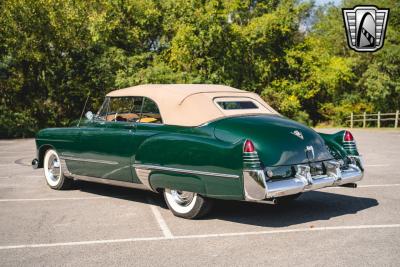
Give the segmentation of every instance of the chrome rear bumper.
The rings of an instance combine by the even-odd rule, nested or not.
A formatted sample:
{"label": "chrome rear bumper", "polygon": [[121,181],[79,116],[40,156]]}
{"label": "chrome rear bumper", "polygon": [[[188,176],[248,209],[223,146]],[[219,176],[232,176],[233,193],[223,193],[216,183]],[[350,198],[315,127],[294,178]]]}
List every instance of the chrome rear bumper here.
{"label": "chrome rear bumper", "polygon": [[308,166],[300,165],[296,174],[295,177],[283,180],[274,181],[270,180],[268,181],[263,170],[243,170],[245,200],[250,201],[261,201],[267,199],[272,199],[278,197],[300,193],[331,186],[338,186],[357,182],[363,178],[363,171],[355,164],[349,164],[347,169],[341,171],[339,163],[335,161],[327,162],[327,168],[326,175],[315,176],[311,176],[310,169]]}

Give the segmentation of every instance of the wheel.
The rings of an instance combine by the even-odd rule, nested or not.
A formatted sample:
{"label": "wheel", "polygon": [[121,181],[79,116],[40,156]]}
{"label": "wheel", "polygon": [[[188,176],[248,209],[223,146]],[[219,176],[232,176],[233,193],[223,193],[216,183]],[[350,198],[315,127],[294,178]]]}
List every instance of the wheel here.
{"label": "wheel", "polygon": [[207,214],[211,209],[212,205],[212,201],[197,194],[198,193],[168,189],[164,189],[164,197],[167,204],[172,213],[176,216],[188,219],[194,219],[199,218]]}
{"label": "wheel", "polygon": [[276,198],[278,199],[275,200],[277,200],[277,204],[288,204],[292,202],[301,196],[302,193],[296,193],[298,194],[290,195]]}
{"label": "wheel", "polygon": [[46,180],[47,183],[50,188],[58,190],[68,189],[72,186],[73,180],[70,178],[65,177],[63,174],[62,168],[59,157],[56,151],[52,149],[50,149],[46,151],[44,158],[44,172]]}

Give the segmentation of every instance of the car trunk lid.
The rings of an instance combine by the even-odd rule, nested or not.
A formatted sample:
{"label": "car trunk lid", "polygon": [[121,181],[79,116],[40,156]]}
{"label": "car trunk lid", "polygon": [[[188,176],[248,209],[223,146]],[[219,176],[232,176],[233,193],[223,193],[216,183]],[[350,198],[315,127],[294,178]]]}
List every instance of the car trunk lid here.
{"label": "car trunk lid", "polygon": [[311,162],[318,162],[330,159],[333,157],[327,149],[323,139],[313,130],[301,124],[281,116],[273,115],[256,115],[250,116],[245,116],[225,118],[221,120],[214,122],[214,133],[217,138],[224,141],[233,142],[241,142],[247,139],[252,141],[262,163],[266,166],[277,166],[303,164],[307,164]]}

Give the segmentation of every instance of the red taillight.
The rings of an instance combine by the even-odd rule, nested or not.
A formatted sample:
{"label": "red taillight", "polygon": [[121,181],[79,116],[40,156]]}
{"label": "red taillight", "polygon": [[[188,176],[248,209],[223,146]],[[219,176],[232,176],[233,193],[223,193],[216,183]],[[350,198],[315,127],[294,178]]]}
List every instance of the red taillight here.
{"label": "red taillight", "polygon": [[343,139],[345,139],[343,140],[347,142],[350,141],[354,141],[354,138],[352,134],[350,133],[352,132],[346,131],[345,131]]}
{"label": "red taillight", "polygon": [[253,143],[251,142],[253,141],[247,140],[246,140],[244,144],[243,151],[244,152],[248,153],[255,152],[255,148]]}

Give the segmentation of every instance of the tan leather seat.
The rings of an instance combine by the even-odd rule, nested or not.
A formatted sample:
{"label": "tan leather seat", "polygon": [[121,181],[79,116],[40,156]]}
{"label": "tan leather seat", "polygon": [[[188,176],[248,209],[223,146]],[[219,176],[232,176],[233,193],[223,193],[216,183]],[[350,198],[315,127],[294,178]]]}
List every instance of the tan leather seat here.
{"label": "tan leather seat", "polygon": [[[124,119],[128,121],[132,121],[133,119],[137,119],[140,117],[137,114],[133,113],[129,113],[127,114],[117,114],[117,116]],[[116,114],[109,114],[111,115],[107,115],[106,120],[107,121],[114,121],[116,117]]]}

